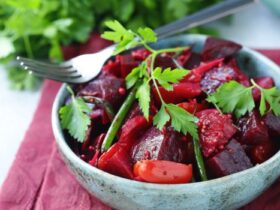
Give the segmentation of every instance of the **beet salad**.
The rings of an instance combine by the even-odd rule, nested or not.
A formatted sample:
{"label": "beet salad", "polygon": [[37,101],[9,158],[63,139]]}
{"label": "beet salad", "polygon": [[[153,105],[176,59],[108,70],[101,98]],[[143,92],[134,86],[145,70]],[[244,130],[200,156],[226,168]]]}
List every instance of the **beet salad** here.
{"label": "beet salad", "polygon": [[[64,129],[67,141],[73,151],[85,162],[106,172],[125,178],[144,182],[172,184],[194,182],[226,176],[252,167],[265,161],[278,151],[280,132],[280,94],[271,77],[260,77],[250,78],[243,73],[236,60],[236,55],[242,46],[233,42],[215,38],[208,38],[205,43],[203,49],[200,53],[194,52],[192,46],[178,46],[166,49],[153,49],[149,43],[158,41],[156,35],[150,28],[140,28],[136,33],[126,29],[116,21],[111,21],[106,24],[112,30],[104,33],[102,37],[117,43],[115,55],[105,63],[99,76],[85,84],[68,87],[71,96],[60,110],[61,125]],[[130,51],[124,51],[134,46],[141,46]]]}

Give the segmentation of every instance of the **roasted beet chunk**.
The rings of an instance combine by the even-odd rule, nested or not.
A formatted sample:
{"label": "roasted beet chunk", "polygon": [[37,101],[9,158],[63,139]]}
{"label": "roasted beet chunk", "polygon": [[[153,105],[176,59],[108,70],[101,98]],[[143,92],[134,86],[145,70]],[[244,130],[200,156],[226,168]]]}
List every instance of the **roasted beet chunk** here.
{"label": "roasted beet chunk", "polygon": [[223,58],[227,57],[232,56],[239,51],[242,47],[242,46],[233,42],[221,39],[213,38],[208,38],[206,41],[202,54],[203,60],[206,61],[213,60],[211,59]]}
{"label": "roasted beet chunk", "polygon": [[209,175],[214,178],[216,178],[232,174],[249,168],[253,166],[241,145],[236,140],[232,139],[226,146],[224,150],[214,156],[206,161],[206,165],[208,169]]}
{"label": "roasted beet chunk", "polygon": [[[268,89],[273,87],[274,85],[274,83],[273,78],[269,77],[260,77],[258,78],[254,78],[254,80],[257,84],[263,88]],[[253,96],[255,101],[256,101],[260,100],[260,96],[261,96],[260,90],[256,88],[254,88],[253,91]]]}
{"label": "roasted beet chunk", "polygon": [[156,57],[155,62],[155,67],[160,67],[164,69],[169,68],[173,69],[177,67],[174,61],[171,56],[167,55],[160,55]]}
{"label": "roasted beet chunk", "polygon": [[85,86],[78,92],[78,95],[83,96],[93,96],[101,98],[107,101],[112,104],[113,107],[116,108],[120,106],[125,97],[119,90],[121,88],[125,88],[125,84],[123,79],[118,78],[111,74],[106,73],[102,73],[99,77],[90,82]]}
{"label": "roasted beet chunk", "polygon": [[205,157],[209,157],[217,153],[218,151],[222,150],[229,140],[234,134],[236,132],[236,128],[232,125],[231,115],[224,115],[220,113],[215,109],[207,109],[202,111],[201,111],[196,114],[199,119],[198,125],[200,141],[203,153]]}
{"label": "roasted beet chunk", "polygon": [[246,116],[240,119],[239,119],[237,124],[240,130],[238,134],[240,143],[250,145],[254,145],[265,142],[269,140],[268,130],[266,125],[264,121],[256,110],[255,110],[251,112]]}
{"label": "roasted beet chunk", "polygon": [[149,159],[156,160],[168,160],[178,162],[191,162],[193,154],[192,142],[184,136],[175,131],[169,127],[162,131],[161,131],[154,127],[152,127],[148,130],[147,130],[134,146],[131,151],[134,162],[141,160]]}
{"label": "roasted beet chunk", "polygon": [[131,70],[140,64],[140,61],[136,60],[132,55],[128,54],[126,55],[121,55],[120,57],[121,73],[121,77],[124,78],[131,72]]}
{"label": "roasted beet chunk", "polygon": [[267,126],[269,130],[269,133],[273,136],[279,137],[280,135],[280,116],[276,116],[272,113],[270,112],[266,114],[265,119],[265,123]]}
{"label": "roasted beet chunk", "polygon": [[233,68],[232,68],[228,66],[221,66],[219,67],[214,68],[210,71],[205,73],[204,77],[203,78],[200,83],[201,85],[202,90],[208,93],[212,93],[222,84],[231,80],[235,80],[237,79],[237,75]]}
{"label": "roasted beet chunk", "polygon": [[[188,99],[191,99],[201,94],[200,84],[198,83],[183,82],[181,83],[175,84],[173,85],[173,89],[172,91],[168,91],[162,87],[159,87],[159,90],[163,99],[166,103],[179,103],[184,101]],[[157,91],[155,87],[153,87],[152,92],[153,90],[153,94],[157,102],[160,102],[159,95],[158,97]]]}
{"label": "roasted beet chunk", "polygon": [[265,161],[271,157],[278,149],[278,147],[275,141],[271,140],[265,142],[254,146],[250,148],[249,148],[247,153],[249,156],[252,162],[255,164],[259,163],[259,164]]}

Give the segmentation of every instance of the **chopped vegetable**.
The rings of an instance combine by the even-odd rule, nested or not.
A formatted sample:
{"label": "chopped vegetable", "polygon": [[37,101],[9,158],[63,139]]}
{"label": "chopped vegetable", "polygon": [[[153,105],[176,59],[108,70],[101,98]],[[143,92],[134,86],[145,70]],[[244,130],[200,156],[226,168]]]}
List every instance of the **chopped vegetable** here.
{"label": "chopped vegetable", "polygon": [[144,161],[140,161],[136,162],[133,168],[134,175],[138,179],[148,182],[164,184],[178,184],[187,183],[191,181],[192,179],[192,166],[191,164],[187,165],[170,161],[162,160],[142,160]]}

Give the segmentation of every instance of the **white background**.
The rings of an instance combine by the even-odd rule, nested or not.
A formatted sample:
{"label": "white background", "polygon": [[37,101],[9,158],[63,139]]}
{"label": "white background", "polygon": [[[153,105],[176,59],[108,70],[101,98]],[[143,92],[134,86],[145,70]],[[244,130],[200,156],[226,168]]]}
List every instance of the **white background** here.
{"label": "white background", "polygon": [[[16,153],[27,129],[31,121],[40,96],[40,90],[36,92],[18,92],[10,90],[9,87],[4,69],[0,65],[0,187],[4,180],[13,161]],[[210,24],[216,26],[220,29],[222,36],[240,43],[247,47],[268,49],[279,48],[280,50],[280,16],[273,14],[266,8],[262,5],[255,5],[243,10],[234,16],[233,23],[229,25],[218,23]]]}

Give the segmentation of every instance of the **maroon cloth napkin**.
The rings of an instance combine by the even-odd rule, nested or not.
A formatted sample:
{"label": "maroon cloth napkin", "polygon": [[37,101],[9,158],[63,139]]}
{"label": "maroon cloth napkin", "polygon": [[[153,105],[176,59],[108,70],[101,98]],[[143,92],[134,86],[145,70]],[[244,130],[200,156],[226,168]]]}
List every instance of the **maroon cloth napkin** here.
{"label": "maroon cloth napkin", "polygon": [[[30,209],[41,210],[70,210],[111,209],[96,198],[88,194],[86,190],[82,188],[71,173],[67,169],[59,155],[55,144],[51,126],[51,107],[56,94],[60,86],[59,82],[45,81],[43,85],[41,98],[32,122],[23,140],[14,162],[0,191],[0,209],[7,210],[13,209],[18,210],[26,210]],[[280,178],[276,183],[254,201],[242,208],[243,210],[268,209],[280,209]],[[86,44],[77,46],[64,48],[65,57],[68,58],[80,54],[94,52],[106,46],[110,43],[100,39],[98,35],[93,34],[90,39]],[[269,57],[280,65],[280,50],[261,50],[261,52]]]}

